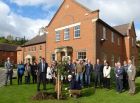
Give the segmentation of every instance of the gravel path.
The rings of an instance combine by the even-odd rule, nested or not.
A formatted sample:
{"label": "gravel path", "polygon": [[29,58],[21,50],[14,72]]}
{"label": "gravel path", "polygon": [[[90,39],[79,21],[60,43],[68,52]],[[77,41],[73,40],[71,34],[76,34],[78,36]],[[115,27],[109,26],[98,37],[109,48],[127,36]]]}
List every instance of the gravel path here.
{"label": "gravel path", "polygon": [[5,70],[1,69],[0,70],[0,87],[2,87],[5,83]]}

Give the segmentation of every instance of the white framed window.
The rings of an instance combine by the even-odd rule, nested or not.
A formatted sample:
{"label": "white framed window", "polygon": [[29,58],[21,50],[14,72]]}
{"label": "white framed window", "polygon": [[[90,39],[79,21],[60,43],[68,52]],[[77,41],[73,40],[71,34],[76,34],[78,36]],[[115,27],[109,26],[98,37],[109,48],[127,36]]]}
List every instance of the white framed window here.
{"label": "white framed window", "polygon": [[103,27],[103,38],[106,39],[106,29],[107,28]]}
{"label": "white framed window", "polygon": [[79,59],[86,59],[86,52],[78,52],[78,56],[77,54],[78,58]]}
{"label": "white framed window", "polygon": [[112,33],[111,40],[113,44],[114,42],[114,38],[115,36],[113,31]]}
{"label": "white framed window", "polygon": [[74,27],[74,38],[80,38],[80,25],[78,25]]}
{"label": "white framed window", "polygon": [[118,46],[120,46],[120,38],[118,36]]}
{"label": "white framed window", "polygon": [[64,29],[64,40],[69,40],[70,38],[69,28],[65,28],[67,29]]}
{"label": "white framed window", "polygon": [[60,41],[60,31],[56,31],[56,41]]}
{"label": "white framed window", "polygon": [[55,61],[55,54],[52,54],[51,56],[51,60],[54,61]]}

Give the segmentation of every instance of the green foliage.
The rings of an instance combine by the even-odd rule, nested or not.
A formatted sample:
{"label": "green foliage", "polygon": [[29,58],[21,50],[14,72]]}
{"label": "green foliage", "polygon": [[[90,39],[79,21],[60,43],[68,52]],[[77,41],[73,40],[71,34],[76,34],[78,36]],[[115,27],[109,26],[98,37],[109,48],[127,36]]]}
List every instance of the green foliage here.
{"label": "green foliage", "polygon": [[57,69],[58,70],[57,73],[58,71],[60,75],[66,75],[66,65],[67,61],[60,61],[62,62],[58,62]]}
{"label": "green foliage", "polygon": [[23,38],[19,40],[15,39],[16,40],[9,40],[4,37],[0,37],[0,43],[4,43],[16,45],[23,45],[24,43],[28,41],[29,40],[26,40]]}
{"label": "green foliage", "polygon": [[34,55],[32,58],[33,63],[36,59],[36,57]]}
{"label": "green foliage", "polygon": [[57,69],[60,75],[67,75],[66,67],[67,61],[68,63],[69,58],[65,57],[63,61],[59,61],[57,67]]}

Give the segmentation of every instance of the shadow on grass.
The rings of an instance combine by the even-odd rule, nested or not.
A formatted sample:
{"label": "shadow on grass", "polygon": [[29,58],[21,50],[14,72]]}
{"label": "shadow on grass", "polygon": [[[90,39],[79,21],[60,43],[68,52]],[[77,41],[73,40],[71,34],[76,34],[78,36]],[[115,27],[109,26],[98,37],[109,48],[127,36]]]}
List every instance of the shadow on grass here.
{"label": "shadow on grass", "polygon": [[137,95],[140,91],[140,83],[136,83],[136,93]]}
{"label": "shadow on grass", "polygon": [[94,89],[92,88],[85,88],[87,89],[83,89],[82,92],[82,96],[87,97],[93,95],[94,95]]}

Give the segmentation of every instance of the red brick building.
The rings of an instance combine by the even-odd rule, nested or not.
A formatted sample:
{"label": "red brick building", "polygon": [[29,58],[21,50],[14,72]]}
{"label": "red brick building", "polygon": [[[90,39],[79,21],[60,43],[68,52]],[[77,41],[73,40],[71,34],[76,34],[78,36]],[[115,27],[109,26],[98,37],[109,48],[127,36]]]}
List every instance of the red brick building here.
{"label": "red brick building", "polygon": [[136,34],[134,24],[133,22],[126,24],[118,26],[113,27],[107,24],[107,23],[100,19],[99,14],[99,10],[97,10],[93,11],[82,5],[76,1],[74,0],[64,0],[60,7],[46,28],[46,32],[48,33],[46,37],[46,60],[49,62],[55,58],[58,61],[63,59],[63,57],[68,56],[72,59],[89,58],[94,64],[97,58],[98,58],[102,60],[107,59],[114,66],[114,62],[132,59],[135,64],[137,63],[138,58],[138,53],[136,43]]}
{"label": "red brick building", "polygon": [[40,57],[44,57],[45,59],[46,55],[45,57],[46,53],[45,55],[46,45],[46,35],[38,35],[32,39],[31,40],[27,42],[23,45],[20,47],[18,47],[17,52],[17,61],[18,63],[22,61],[27,62],[27,60],[30,60],[31,63],[34,58],[36,61],[37,63]]}
{"label": "red brick building", "polygon": [[16,53],[17,46],[16,45],[12,45],[3,43],[0,43],[0,55],[1,53],[0,58],[0,64],[3,65],[5,61],[6,61],[9,56],[11,60],[11,62],[16,63],[17,63],[17,51]]}
{"label": "red brick building", "polygon": [[[21,51],[18,56],[18,60],[20,58],[22,59],[17,61],[20,61],[27,58],[28,58],[32,59],[33,55],[38,60],[40,56],[45,57],[48,63],[49,63],[53,60],[61,61],[64,57],[69,57],[71,60],[76,59],[83,59],[87,58],[91,60],[93,64],[94,63],[95,63],[97,58],[98,58],[102,61],[106,58],[110,63],[113,66],[115,62],[120,61],[131,59],[135,65],[137,65],[138,57],[138,50],[136,44],[136,34],[134,24],[134,22],[113,27],[108,24],[99,18],[99,10],[97,10],[93,11],[82,5],[75,0],[64,0],[63,2],[54,16],[48,25],[49,26],[46,26],[45,30],[47,34],[42,37],[37,36],[28,42],[23,46],[22,47]],[[19,57],[20,53],[22,56]],[[41,50],[39,49],[42,48]]]}

